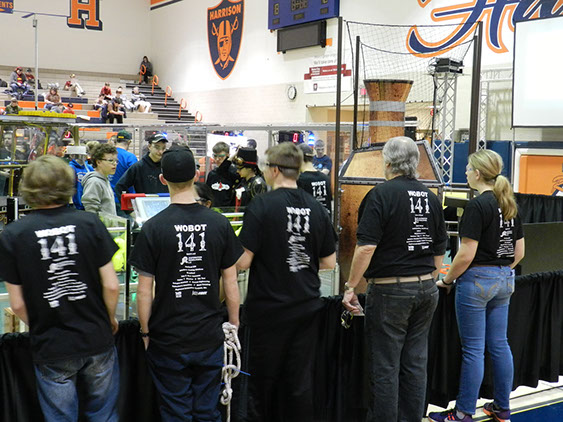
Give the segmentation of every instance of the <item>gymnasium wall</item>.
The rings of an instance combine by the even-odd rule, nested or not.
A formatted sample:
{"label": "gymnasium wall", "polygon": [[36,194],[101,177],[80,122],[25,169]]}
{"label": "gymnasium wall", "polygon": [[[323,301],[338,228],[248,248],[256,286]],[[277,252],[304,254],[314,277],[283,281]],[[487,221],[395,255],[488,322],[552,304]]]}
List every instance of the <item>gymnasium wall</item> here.
{"label": "gymnasium wall", "polygon": [[[143,55],[149,55],[150,25],[149,0],[98,0],[99,8],[99,19],[102,23],[102,30],[70,28],[67,24],[67,19],[63,17],[47,16],[38,16],[39,64],[40,68],[80,71],[94,71],[119,74],[136,74]],[[33,18],[22,19],[23,13],[14,12],[13,14],[0,13],[0,65],[12,66],[35,67],[35,33],[32,23]],[[13,0],[14,10],[69,16],[71,0]]]}

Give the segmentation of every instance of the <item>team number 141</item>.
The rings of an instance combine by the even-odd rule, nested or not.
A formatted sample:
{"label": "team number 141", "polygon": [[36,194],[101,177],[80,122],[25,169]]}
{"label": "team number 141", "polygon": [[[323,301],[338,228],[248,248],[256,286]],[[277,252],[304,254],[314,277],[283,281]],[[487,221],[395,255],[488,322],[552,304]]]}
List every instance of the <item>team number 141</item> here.
{"label": "team number 141", "polygon": [[[184,252],[184,247],[191,252],[195,252],[194,251],[197,246],[195,239],[194,233],[191,233],[185,241],[183,238],[182,233],[177,233],[178,243],[178,252]],[[199,233],[200,239],[199,251],[206,251],[205,232]]]}
{"label": "team number 141", "polygon": [[428,198],[419,198],[415,200],[415,198],[410,197],[411,213],[413,214],[418,213],[420,214],[424,212],[424,213],[428,214],[430,211]]}

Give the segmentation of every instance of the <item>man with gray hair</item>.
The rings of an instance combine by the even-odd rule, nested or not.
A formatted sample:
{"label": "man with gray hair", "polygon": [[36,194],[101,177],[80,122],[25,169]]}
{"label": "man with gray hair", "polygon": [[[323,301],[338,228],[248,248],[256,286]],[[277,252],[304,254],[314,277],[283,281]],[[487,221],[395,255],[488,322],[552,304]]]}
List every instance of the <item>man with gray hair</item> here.
{"label": "man with gray hair", "polygon": [[445,253],[447,237],[441,204],[436,195],[416,179],[419,160],[419,151],[414,141],[406,137],[396,137],[389,140],[383,148],[383,156],[386,182],[373,188],[363,200],[359,210],[359,223],[357,231],[357,242],[343,299],[344,307],[354,315],[362,314],[362,309],[353,290],[364,276],[367,281],[366,312],[365,331],[368,355],[370,384],[368,412],[368,421],[397,421],[420,422],[424,414],[425,402],[428,334],[434,311],[437,305],[439,293],[435,283]]}

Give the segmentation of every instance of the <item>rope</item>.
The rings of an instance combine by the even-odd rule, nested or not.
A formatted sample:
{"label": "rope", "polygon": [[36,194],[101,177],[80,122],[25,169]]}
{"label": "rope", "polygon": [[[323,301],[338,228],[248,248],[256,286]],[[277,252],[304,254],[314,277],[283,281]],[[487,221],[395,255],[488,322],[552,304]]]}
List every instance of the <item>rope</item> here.
{"label": "rope", "polygon": [[231,385],[232,379],[239,375],[241,367],[241,356],[240,358],[241,345],[237,335],[238,328],[226,321],[222,326],[225,337],[224,348],[224,364],[222,370],[222,375],[224,386],[221,395],[220,402],[227,407],[227,422],[230,422],[230,408],[233,391]]}

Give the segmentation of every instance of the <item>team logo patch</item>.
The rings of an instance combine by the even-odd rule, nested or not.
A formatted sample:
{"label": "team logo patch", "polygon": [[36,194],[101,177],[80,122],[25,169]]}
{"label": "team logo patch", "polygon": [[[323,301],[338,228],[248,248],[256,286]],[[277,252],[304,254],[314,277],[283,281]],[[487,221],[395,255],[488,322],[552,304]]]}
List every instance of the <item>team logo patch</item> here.
{"label": "team logo patch", "polygon": [[244,17],[244,0],[233,1],[231,0],[222,0],[218,5],[212,8],[208,8],[207,16],[208,30],[208,41],[211,60],[214,68],[216,72],[221,79],[225,79],[229,77],[235,66],[240,50]]}
{"label": "team logo patch", "polygon": [[213,184],[212,183],[211,188],[214,190],[218,191],[229,190],[230,188],[231,187],[227,184],[224,184],[220,182],[217,182]]}

